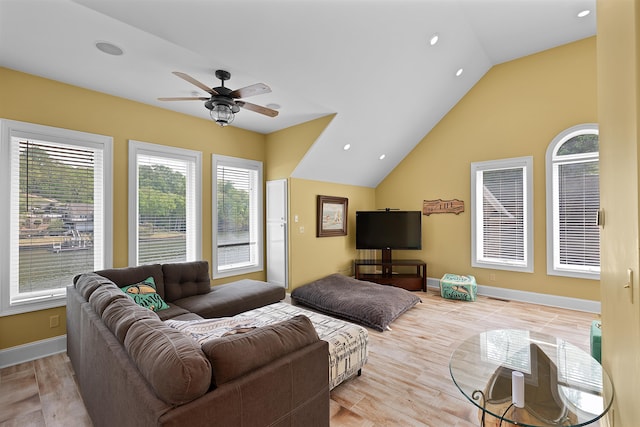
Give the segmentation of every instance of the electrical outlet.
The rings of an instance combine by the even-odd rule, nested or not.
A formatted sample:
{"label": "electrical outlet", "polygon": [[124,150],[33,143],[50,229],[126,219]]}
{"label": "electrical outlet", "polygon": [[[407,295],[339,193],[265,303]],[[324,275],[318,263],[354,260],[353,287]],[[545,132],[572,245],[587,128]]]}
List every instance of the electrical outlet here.
{"label": "electrical outlet", "polygon": [[50,316],[50,328],[54,328],[59,327],[59,315],[52,315],[54,316]]}
{"label": "electrical outlet", "polygon": [[496,281],[496,277],[495,273],[491,273],[489,276],[490,281],[494,282]]}

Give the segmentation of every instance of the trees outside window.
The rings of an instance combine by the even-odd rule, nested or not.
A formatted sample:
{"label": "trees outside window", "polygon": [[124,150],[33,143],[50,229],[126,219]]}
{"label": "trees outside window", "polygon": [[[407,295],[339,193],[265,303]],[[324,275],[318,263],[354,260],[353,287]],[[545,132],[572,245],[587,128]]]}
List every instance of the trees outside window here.
{"label": "trees outside window", "polygon": [[129,140],[130,181],[129,188],[130,265],[179,262],[199,260],[201,255],[201,153],[195,151]]}
{"label": "trees outside window", "polygon": [[5,226],[0,232],[0,244],[5,255],[0,260],[0,314],[13,314],[64,305],[67,285],[71,284],[74,276],[81,273],[111,267],[112,242],[111,219],[111,184],[112,138],[104,136],[2,119],[0,141],[0,199],[6,201],[0,208],[0,219]]}
{"label": "trees outside window", "polygon": [[215,155],[212,157],[214,174],[213,181],[213,240],[214,244],[213,253],[214,276],[223,277],[263,270],[263,190],[262,163],[257,161]]}

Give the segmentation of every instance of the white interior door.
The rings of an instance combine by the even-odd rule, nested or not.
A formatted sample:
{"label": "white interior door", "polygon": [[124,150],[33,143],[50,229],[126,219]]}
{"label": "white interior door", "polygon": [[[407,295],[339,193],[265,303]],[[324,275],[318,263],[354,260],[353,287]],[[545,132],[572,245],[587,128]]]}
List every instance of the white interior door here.
{"label": "white interior door", "polygon": [[288,209],[287,186],[287,179],[267,181],[266,186],[266,225],[267,229],[266,244],[267,251],[266,255],[267,259],[267,281],[284,287],[288,287],[288,264],[287,241],[287,213]]}

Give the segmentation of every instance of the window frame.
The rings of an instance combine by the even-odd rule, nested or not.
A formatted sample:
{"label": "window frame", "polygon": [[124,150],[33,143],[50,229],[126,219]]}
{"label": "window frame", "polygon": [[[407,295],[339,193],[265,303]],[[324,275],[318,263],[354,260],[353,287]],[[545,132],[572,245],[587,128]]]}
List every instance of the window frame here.
{"label": "window frame", "polygon": [[189,162],[193,162],[195,167],[193,182],[195,188],[191,189],[187,187],[186,191],[194,197],[192,208],[194,212],[194,230],[187,231],[187,238],[192,240],[187,242],[187,261],[194,261],[202,259],[202,239],[201,235],[202,225],[202,152],[193,150],[133,140],[129,140],[129,185],[128,204],[129,218],[128,222],[129,258],[129,265],[137,266],[139,261],[138,251],[139,215],[138,192],[139,187],[138,160],[138,155],[145,155]]}
{"label": "window frame", "polygon": [[[213,278],[222,278],[263,271],[264,267],[264,194],[263,163],[259,161],[214,154],[212,156],[212,272]],[[218,234],[217,230],[218,218],[218,201],[217,190],[218,186],[217,171],[219,165],[253,170],[257,172],[257,184],[258,188],[256,213],[257,239],[256,243],[257,259],[254,264],[247,266],[220,270],[218,263]]]}
{"label": "window frame", "polygon": [[572,163],[579,163],[596,160],[599,164],[599,154],[587,153],[564,156],[564,159],[556,159],[556,154],[563,144],[576,136],[587,134],[594,134],[599,135],[599,127],[597,123],[584,123],[566,129],[554,137],[547,148],[546,155],[546,229],[547,271],[548,275],[595,280],[600,280],[600,268],[595,271],[587,271],[590,269],[575,269],[563,267],[556,265],[557,248],[559,243],[559,236],[557,235],[559,224],[556,220],[557,210],[558,183],[556,179],[556,165]]}
{"label": "window frame", "polygon": [[[111,268],[113,260],[113,220],[111,207],[113,203],[112,178],[113,158],[113,138],[108,136],[5,119],[0,119],[0,200],[11,200],[12,184],[11,141],[13,137],[62,143],[68,145],[75,145],[87,148],[102,150],[102,206],[96,206],[94,210],[100,212],[95,216],[102,217],[102,252],[101,263],[95,266],[95,270]],[[12,234],[16,232],[11,229],[12,220],[11,213],[11,203],[4,203],[0,209],[0,223],[9,225],[0,229],[0,317],[41,310],[66,305],[66,286],[62,292],[54,292],[43,298],[36,298],[30,301],[11,302],[12,294],[12,286],[11,279],[12,273],[11,258],[12,250],[11,246]]]}
{"label": "window frame", "polygon": [[[532,273],[534,269],[533,232],[533,157],[528,155],[523,157],[477,162],[471,162],[471,261],[472,267]],[[482,250],[478,245],[482,243],[482,238],[478,236],[481,225],[480,217],[482,213],[483,190],[479,189],[478,174],[485,171],[504,169],[516,169],[523,168],[523,215],[524,241],[523,245],[524,257],[523,262],[503,261],[489,261],[481,257]]]}

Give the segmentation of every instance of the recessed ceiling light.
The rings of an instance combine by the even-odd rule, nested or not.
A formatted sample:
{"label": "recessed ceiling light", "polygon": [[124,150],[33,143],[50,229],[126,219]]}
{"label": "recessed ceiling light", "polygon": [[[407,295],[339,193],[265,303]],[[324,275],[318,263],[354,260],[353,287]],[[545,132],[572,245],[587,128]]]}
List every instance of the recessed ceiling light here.
{"label": "recessed ceiling light", "polygon": [[265,106],[268,107],[268,108],[276,110],[281,108],[281,105],[276,103],[270,103]]}
{"label": "recessed ceiling light", "polygon": [[463,68],[459,68],[456,72],[456,74],[455,72],[456,77],[460,77],[463,73]]}
{"label": "recessed ceiling light", "polygon": [[123,50],[119,47],[109,42],[101,41],[95,42],[95,46],[102,52],[110,55],[119,56],[123,54]]}
{"label": "recessed ceiling light", "polygon": [[379,160],[383,160],[386,156],[387,155],[383,154],[379,156]]}
{"label": "recessed ceiling light", "polygon": [[351,146],[350,144],[346,144],[345,146],[344,144],[343,150],[347,151],[348,150],[352,147]]}
{"label": "recessed ceiling light", "polygon": [[439,38],[439,37],[438,33],[436,33],[432,35],[429,41],[430,45],[433,46],[438,42]]}
{"label": "recessed ceiling light", "polygon": [[579,18],[583,18],[589,15],[591,12],[591,11],[587,9],[578,13],[577,15]]}

